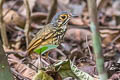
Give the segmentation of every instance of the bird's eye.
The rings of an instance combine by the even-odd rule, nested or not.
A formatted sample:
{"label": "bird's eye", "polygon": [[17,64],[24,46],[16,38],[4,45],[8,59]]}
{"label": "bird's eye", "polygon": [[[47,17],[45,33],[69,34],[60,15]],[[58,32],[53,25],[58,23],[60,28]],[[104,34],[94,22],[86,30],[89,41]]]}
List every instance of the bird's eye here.
{"label": "bird's eye", "polygon": [[59,17],[63,20],[67,18],[67,15],[62,15]]}
{"label": "bird's eye", "polygon": [[62,19],[65,19],[67,17],[65,16],[61,16]]}

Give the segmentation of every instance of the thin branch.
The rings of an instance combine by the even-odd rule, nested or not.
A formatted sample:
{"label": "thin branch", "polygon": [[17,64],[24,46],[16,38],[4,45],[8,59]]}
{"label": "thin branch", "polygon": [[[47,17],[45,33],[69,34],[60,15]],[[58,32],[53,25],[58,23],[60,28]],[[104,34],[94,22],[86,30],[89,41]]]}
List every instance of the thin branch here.
{"label": "thin branch", "polygon": [[66,58],[66,56],[60,49],[56,48],[55,49],[56,51]]}
{"label": "thin branch", "polygon": [[[19,31],[24,32],[24,30],[22,28],[15,26],[15,29]],[[34,37],[36,35],[34,33],[30,32],[29,31],[30,36]]]}
{"label": "thin branch", "polygon": [[120,34],[118,35],[112,40],[110,44],[113,45],[119,38],[120,40]]}
{"label": "thin branch", "polygon": [[88,42],[88,38],[86,34],[86,44],[88,48],[89,55],[91,60],[93,60],[92,53],[89,46]]}
{"label": "thin branch", "polygon": [[24,29],[26,40],[26,45],[28,48],[29,40],[29,30],[31,23],[30,25],[31,21],[31,13],[29,3],[28,1],[30,0],[24,0],[24,3],[26,10],[27,17],[26,22],[25,29]]}
{"label": "thin branch", "polygon": [[8,48],[9,46],[6,32],[6,27],[3,20],[3,16],[2,11],[3,13],[3,8],[2,7],[5,0],[0,0],[0,29],[1,27],[0,31],[1,29],[1,33],[3,44],[4,46]]}
{"label": "thin branch", "polygon": [[[99,26],[100,31],[101,30],[106,30],[104,29],[109,30],[118,30],[119,32],[120,28],[120,27],[116,27],[112,26],[114,27],[110,26],[112,27],[104,26]],[[79,25],[69,25],[70,27],[68,28],[74,28],[81,29],[85,29],[90,30],[90,27],[89,26]]]}
{"label": "thin branch", "polygon": [[105,7],[106,5],[110,0],[101,0],[99,4],[97,5],[97,9],[98,11]]}
{"label": "thin branch", "polygon": [[17,76],[15,77],[21,80],[31,80],[25,77],[21,74],[16,71],[14,70],[16,69],[11,68],[11,70],[14,76]]}
{"label": "thin branch", "polygon": [[50,11],[47,18],[46,24],[49,23],[55,14],[57,10],[57,0],[52,0],[52,2],[51,6]]}

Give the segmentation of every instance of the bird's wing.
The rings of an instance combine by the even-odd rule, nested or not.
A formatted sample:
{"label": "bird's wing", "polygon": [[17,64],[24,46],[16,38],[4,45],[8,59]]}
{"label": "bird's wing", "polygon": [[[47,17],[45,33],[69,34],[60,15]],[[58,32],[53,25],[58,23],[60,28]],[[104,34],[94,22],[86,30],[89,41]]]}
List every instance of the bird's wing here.
{"label": "bird's wing", "polygon": [[41,45],[42,47],[41,43],[42,43],[49,38],[54,34],[53,32],[53,28],[54,28],[52,24],[47,24],[49,25],[44,26],[42,30],[39,31],[31,41],[29,45],[27,50],[29,51],[27,52],[30,52],[34,49],[40,46]]}

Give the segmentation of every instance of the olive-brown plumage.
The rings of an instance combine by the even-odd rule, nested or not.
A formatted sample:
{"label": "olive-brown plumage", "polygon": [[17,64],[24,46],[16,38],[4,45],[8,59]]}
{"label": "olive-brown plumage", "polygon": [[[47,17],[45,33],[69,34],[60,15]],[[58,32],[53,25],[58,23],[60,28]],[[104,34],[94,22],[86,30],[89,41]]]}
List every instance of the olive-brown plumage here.
{"label": "olive-brown plumage", "polygon": [[67,24],[71,16],[71,14],[67,12],[63,11],[64,12],[60,12],[55,15],[52,20],[51,23],[48,24],[43,27],[35,36],[31,41],[29,45],[27,50],[29,54],[35,49],[40,47],[41,46],[48,45],[49,44],[53,45],[51,44],[55,45],[59,45],[62,41],[64,37],[64,35],[67,29]]}

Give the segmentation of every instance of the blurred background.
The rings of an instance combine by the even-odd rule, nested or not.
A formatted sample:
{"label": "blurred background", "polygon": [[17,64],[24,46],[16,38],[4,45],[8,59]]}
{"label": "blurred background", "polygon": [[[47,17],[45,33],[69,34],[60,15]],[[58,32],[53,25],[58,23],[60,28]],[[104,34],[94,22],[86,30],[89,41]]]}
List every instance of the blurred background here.
{"label": "blurred background", "polygon": [[[88,73],[92,76],[97,77],[97,75],[95,63],[95,58],[93,53],[91,36],[90,25],[90,20],[88,11],[88,7],[87,0],[28,0],[29,5],[30,9],[27,10],[30,12],[25,12],[27,11],[26,6],[24,0],[5,0],[3,4],[3,20],[5,24],[8,41],[8,45],[4,47],[5,52],[8,54],[8,58],[10,66],[10,67],[14,69],[16,73],[19,73],[18,77],[19,76],[21,75],[27,78],[28,80],[32,78],[36,71],[28,67],[24,62],[25,57],[26,53],[27,43],[25,38],[26,36],[23,32],[28,29],[29,35],[29,41],[33,38],[38,31],[44,27],[44,25],[49,23],[56,12],[63,11],[68,11],[75,15],[79,16],[74,18],[73,18],[69,21],[68,25],[69,29],[67,31],[65,35],[64,41],[57,49],[51,50],[49,56],[50,60],[43,59],[43,62],[41,63],[35,58],[33,58],[31,62],[34,66],[38,66],[38,64],[42,64],[42,65],[46,66],[46,64],[51,64],[55,62],[57,60],[64,60],[68,58],[72,60],[75,65],[80,69]],[[97,7],[98,13],[98,21],[99,25],[100,33],[102,40],[103,54],[105,61],[105,66],[107,70],[108,74],[110,80],[116,80],[120,79],[120,0],[96,0]],[[25,28],[26,24],[26,20],[30,21],[28,19],[31,19],[29,24],[29,28]],[[29,13],[31,16],[30,18],[28,15]],[[67,79],[70,80],[74,80],[72,79]],[[1,39],[2,41],[2,37],[1,35]]]}

